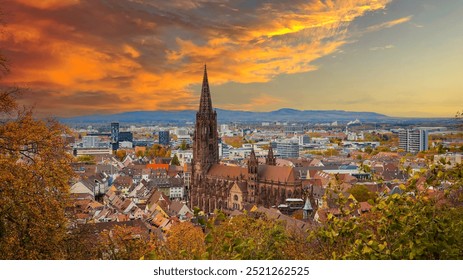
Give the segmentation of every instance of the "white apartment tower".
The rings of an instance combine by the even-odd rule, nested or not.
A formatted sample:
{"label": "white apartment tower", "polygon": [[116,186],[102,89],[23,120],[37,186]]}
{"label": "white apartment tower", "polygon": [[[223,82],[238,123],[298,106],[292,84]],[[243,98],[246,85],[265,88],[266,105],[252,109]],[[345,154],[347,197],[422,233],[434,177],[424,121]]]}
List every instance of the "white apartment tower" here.
{"label": "white apartment tower", "polygon": [[399,131],[399,148],[405,150],[406,152],[417,153],[423,151],[428,150],[428,132],[422,129],[416,130],[405,129]]}

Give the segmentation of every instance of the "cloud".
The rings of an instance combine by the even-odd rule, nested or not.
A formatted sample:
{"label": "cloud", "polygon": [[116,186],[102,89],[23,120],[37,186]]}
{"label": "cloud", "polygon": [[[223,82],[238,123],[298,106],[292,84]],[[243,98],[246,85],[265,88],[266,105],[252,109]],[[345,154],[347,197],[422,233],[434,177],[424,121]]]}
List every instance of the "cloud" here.
{"label": "cloud", "polygon": [[[339,51],[349,38],[348,27],[351,22],[369,12],[384,9],[391,0],[370,0],[348,1],[343,0],[311,1],[294,0],[290,5],[281,1],[236,1],[218,0],[214,1],[196,0],[166,1],[122,0],[116,1],[88,0],[46,1],[7,0],[8,23],[0,37],[0,43],[5,46],[4,54],[8,57],[12,67],[11,73],[1,83],[19,85],[30,89],[29,103],[43,104],[43,95],[60,102],[49,102],[45,111],[63,115],[94,113],[111,110],[115,112],[131,110],[178,109],[196,108],[199,93],[191,90],[202,80],[202,63],[208,63],[210,83],[217,85],[230,82],[245,83],[265,83],[282,74],[292,74],[316,70],[315,60]],[[247,108],[257,107],[266,100],[268,106],[283,101],[256,93],[250,96]],[[368,28],[373,31],[408,21],[411,16]],[[217,99],[217,104],[226,104]]]}
{"label": "cloud", "polygon": [[391,44],[389,44],[389,45],[377,47],[372,47],[368,50],[372,51],[385,50],[395,48],[395,46]]}
{"label": "cloud", "polygon": [[63,7],[79,4],[80,0],[39,0],[41,1],[33,0],[16,0],[20,3],[24,5],[40,9],[59,9]]}
{"label": "cloud", "polygon": [[413,17],[411,14],[410,16],[404,17],[386,22],[371,26],[370,26],[365,30],[368,32],[376,32],[383,29],[390,28],[403,23],[409,22],[412,18]]}

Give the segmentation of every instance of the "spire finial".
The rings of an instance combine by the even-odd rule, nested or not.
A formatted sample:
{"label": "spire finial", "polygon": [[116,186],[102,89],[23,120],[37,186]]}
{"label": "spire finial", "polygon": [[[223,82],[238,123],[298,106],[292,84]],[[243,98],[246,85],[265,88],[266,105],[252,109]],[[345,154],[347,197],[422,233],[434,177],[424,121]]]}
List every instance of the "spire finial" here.
{"label": "spire finial", "polygon": [[205,63],[204,66],[204,73],[202,87],[200,101],[199,113],[212,113],[213,111],[211,98],[209,86],[208,81],[207,71],[207,67]]}
{"label": "spire finial", "polygon": [[273,152],[273,148],[272,147],[270,142],[270,144],[268,154],[266,160],[266,164],[269,165],[276,165],[276,160]]}

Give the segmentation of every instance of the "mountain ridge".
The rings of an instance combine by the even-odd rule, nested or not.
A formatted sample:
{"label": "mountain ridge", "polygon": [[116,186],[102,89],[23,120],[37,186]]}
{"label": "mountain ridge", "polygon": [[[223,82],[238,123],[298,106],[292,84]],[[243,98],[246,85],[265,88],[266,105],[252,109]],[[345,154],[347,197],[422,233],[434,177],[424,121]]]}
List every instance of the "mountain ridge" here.
{"label": "mountain ridge", "polygon": [[[282,108],[277,110],[266,112],[260,112],[237,110],[229,110],[216,108],[219,122],[271,122],[275,121],[312,122],[351,121],[357,119],[364,121],[378,121],[392,119],[392,117],[374,112],[363,112],[339,110],[300,110],[289,108]],[[180,110],[170,111],[156,110],[154,111],[132,111],[113,114],[96,114],[65,118],[60,118],[61,121],[67,123],[94,122],[110,122],[115,121],[124,123],[125,122],[182,122],[191,122],[195,120],[196,110]]]}

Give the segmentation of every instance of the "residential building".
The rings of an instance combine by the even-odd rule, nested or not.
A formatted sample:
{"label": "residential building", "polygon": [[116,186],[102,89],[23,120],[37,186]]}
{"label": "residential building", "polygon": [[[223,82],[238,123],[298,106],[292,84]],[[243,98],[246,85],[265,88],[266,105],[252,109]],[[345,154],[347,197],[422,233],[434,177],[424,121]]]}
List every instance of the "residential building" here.
{"label": "residential building", "polygon": [[403,130],[399,130],[398,135],[399,133],[399,148],[411,153],[415,153],[428,150],[428,131],[421,129],[415,130],[405,129]]}

